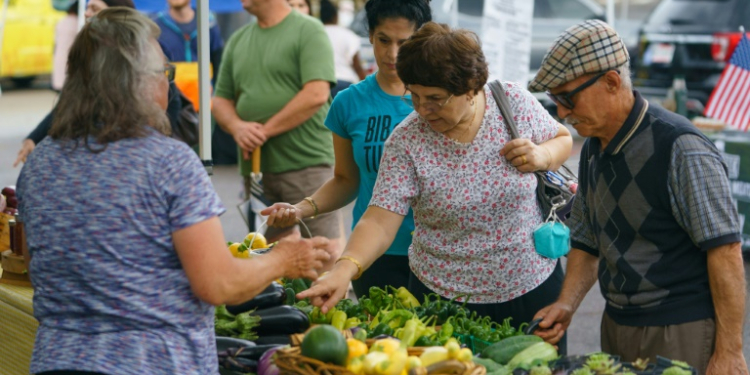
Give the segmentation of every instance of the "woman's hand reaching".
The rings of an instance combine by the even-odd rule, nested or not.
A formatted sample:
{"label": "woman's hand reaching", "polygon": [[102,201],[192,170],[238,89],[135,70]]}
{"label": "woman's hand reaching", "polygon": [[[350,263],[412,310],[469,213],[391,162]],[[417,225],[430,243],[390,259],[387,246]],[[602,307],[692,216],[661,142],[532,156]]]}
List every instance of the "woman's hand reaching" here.
{"label": "woman's hand reaching", "polygon": [[550,152],[543,146],[535,144],[530,139],[514,139],[506,144],[500,152],[501,156],[503,156],[515,167],[521,172],[532,172],[542,170],[548,170],[552,163],[552,157]]}
{"label": "woman's hand reaching", "polygon": [[260,212],[261,215],[268,216],[267,223],[268,227],[277,227],[282,228],[292,226],[298,223],[302,218],[302,210],[288,203],[276,203],[269,207],[268,207]]}
{"label": "woman's hand reaching", "polygon": [[356,266],[350,262],[340,262],[335,266],[333,270],[325,274],[316,280],[309,289],[297,294],[298,299],[310,298],[311,303],[316,306],[320,307],[322,312],[326,313],[338,303],[341,299],[345,298],[352,278],[356,274],[357,270]]}

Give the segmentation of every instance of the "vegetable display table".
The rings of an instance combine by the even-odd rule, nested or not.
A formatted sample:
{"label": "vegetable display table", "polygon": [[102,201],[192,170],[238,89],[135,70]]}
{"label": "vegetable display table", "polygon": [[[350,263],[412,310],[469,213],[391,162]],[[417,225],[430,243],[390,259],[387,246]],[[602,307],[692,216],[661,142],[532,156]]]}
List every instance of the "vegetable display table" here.
{"label": "vegetable display table", "polygon": [[0,374],[28,374],[36,331],[39,323],[33,316],[32,304],[33,288],[4,284],[0,284]]}

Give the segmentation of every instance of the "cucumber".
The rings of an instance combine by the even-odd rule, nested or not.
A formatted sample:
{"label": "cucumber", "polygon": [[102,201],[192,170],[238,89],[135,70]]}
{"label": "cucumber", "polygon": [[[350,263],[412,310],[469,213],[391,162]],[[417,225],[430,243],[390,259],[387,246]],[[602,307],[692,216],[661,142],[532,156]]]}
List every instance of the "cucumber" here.
{"label": "cucumber", "polygon": [[488,358],[500,364],[505,365],[517,354],[532,345],[543,341],[539,336],[533,335],[521,335],[509,337],[491,345],[483,350],[481,354],[481,358]]}
{"label": "cucumber", "polygon": [[486,369],[486,373],[490,373],[501,369],[505,367],[492,360],[488,358],[482,358],[476,357],[472,359],[475,364],[483,365]]}

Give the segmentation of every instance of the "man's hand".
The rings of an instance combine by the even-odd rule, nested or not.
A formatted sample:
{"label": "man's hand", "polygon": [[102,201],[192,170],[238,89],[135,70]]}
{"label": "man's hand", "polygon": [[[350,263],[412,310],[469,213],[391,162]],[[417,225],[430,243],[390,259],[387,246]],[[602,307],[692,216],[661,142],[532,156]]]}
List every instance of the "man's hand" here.
{"label": "man's hand", "polygon": [[25,163],[28,156],[35,148],[35,142],[30,139],[25,139],[22,144],[22,148],[19,151],[16,159],[13,165],[14,168],[20,164],[21,162]]}
{"label": "man's hand", "polygon": [[242,150],[244,160],[250,160],[250,153],[256,148],[265,143],[267,139],[262,124],[254,122],[237,121],[232,127],[232,134],[235,141]]}
{"label": "man's hand", "polygon": [[534,320],[543,318],[534,334],[540,337],[545,341],[553,345],[558,343],[571,323],[573,312],[574,312],[570,305],[558,301],[542,309],[534,316]]}
{"label": "man's hand", "polygon": [[731,352],[715,351],[710,360],[707,370],[706,375],[720,375],[725,374],[748,375],[748,368],[741,348],[738,349]]}

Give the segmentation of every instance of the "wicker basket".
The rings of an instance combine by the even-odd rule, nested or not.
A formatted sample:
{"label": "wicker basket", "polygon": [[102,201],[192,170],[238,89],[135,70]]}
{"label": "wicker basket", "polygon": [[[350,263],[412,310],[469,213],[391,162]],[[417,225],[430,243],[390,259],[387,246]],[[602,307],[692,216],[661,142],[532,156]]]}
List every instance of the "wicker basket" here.
{"label": "wicker basket", "polygon": [[288,375],[296,374],[305,375],[355,375],[344,367],[325,363],[308,357],[302,356],[300,353],[301,349],[298,347],[292,347],[278,350],[275,354],[274,362],[279,369],[281,374]]}
{"label": "wicker basket", "polygon": [[[289,348],[281,349],[276,352],[274,361],[281,374],[286,375],[355,375],[344,367],[325,363],[308,357],[302,356],[300,347],[291,347]],[[474,364],[465,364],[465,368],[460,371],[432,372],[426,375],[486,375],[486,368],[480,365]],[[409,355],[416,355],[410,352]]]}

